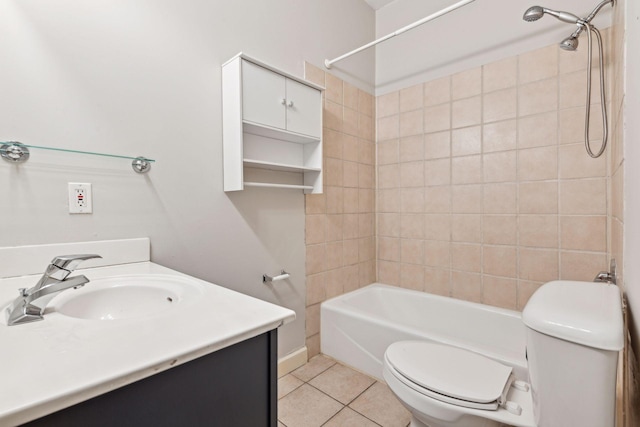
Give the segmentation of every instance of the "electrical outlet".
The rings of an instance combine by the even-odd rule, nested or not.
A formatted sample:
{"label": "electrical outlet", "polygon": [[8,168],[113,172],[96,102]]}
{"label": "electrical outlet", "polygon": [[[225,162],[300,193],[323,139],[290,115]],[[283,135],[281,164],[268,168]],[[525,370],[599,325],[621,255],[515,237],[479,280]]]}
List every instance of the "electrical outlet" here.
{"label": "electrical outlet", "polygon": [[68,183],[69,213],[78,213],[87,214],[92,213],[92,198],[91,183]]}

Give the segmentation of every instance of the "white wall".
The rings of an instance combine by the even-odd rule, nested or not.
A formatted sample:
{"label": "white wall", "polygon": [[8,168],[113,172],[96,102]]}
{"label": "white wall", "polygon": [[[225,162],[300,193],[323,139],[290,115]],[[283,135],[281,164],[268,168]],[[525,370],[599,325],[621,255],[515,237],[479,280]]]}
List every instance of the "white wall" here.
{"label": "white wall", "polygon": [[624,256],[625,263],[624,270],[625,283],[632,324],[632,340],[635,346],[636,354],[640,351],[640,265],[638,261],[640,257],[640,186],[640,134],[640,84],[638,77],[640,73],[640,11],[640,5],[637,0],[626,0],[626,20],[625,37],[626,41],[625,52],[626,69],[625,74],[624,117],[625,182],[624,243],[625,241]]}
{"label": "white wall", "polygon": [[[376,95],[382,94],[512,56],[561,41],[575,30],[575,26],[561,22],[550,16],[545,16],[537,22],[526,22],[522,20],[523,13],[531,6],[538,4],[535,0],[477,0],[437,19],[380,44],[376,48]],[[376,37],[381,37],[457,2],[453,0],[396,0],[376,12]],[[553,0],[541,4],[553,9],[567,11],[581,17],[587,15],[600,2],[580,0]],[[609,6],[605,6],[593,23],[600,28],[610,27],[611,11]]]}
{"label": "white wall", "polygon": [[[143,155],[157,160],[148,175],[136,175],[126,160],[34,150],[28,163],[16,166],[0,160],[0,180],[3,190],[0,206],[0,246],[113,239],[146,236],[151,237],[153,261],[184,272],[296,310],[299,319],[281,329],[280,356],[304,346],[305,266],[303,193],[297,191],[253,189],[231,195],[222,192],[221,97],[220,65],[240,50],[301,77],[305,60],[320,66],[325,58],[338,55],[374,38],[374,13],[362,0],[214,0],[112,0],[108,2],[20,0],[0,2],[0,141],[15,140],[28,144],[128,155]],[[72,181],[93,183],[94,211],[93,215],[68,215],[65,186]],[[342,65],[343,78],[364,89],[373,85],[373,52]],[[262,273],[276,273],[283,267],[292,273],[291,281],[270,289],[261,283]]]}

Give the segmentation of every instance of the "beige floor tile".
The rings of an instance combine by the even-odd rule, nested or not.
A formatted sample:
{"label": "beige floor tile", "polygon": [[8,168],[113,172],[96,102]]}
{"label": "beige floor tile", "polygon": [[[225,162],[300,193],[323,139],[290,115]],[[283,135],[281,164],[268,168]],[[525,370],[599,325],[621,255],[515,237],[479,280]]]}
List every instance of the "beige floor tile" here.
{"label": "beige floor tile", "polygon": [[318,355],[309,360],[306,364],[299,368],[293,371],[292,374],[299,379],[305,382],[310,380],[323,372],[328,369],[336,363],[334,360],[322,355]]}
{"label": "beige floor tile", "polygon": [[279,379],[277,383],[278,395],[278,399],[280,399],[299,387],[304,383],[304,382],[290,374],[288,374]]}
{"label": "beige floor tile", "polygon": [[351,409],[356,411],[384,427],[405,427],[411,420],[410,412],[401,404],[386,385],[377,381],[376,383],[359,396],[356,400],[349,405]]}
{"label": "beige floor tile", "polygon": [[354,411],[347,407],[346,407],[328,421],[323,427],[378,427],[379,425]]}
{"label": "beige floor tile", "polygon": [[336,364],[311,380],[309,384],[315,387],[342,403],[347,405],[376,381],[373,379],[352,369],[339,364]]}
{"label": "beige floor tile", "polygon": [[321,426],[343,408],[343,405],[316,389],[306,384],[304,384],[278,401],[278,420],[288,427],[317,427]]}

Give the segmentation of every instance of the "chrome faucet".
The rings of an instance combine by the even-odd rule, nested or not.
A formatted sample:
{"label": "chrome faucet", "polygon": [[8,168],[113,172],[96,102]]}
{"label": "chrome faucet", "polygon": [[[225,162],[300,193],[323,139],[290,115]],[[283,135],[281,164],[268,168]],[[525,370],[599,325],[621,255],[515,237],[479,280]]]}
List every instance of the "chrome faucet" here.
{"label": "chrome faucet", "polygon": [[66,255],[55,257],[51,262],[40,279],[35,286],[29,289],[23,288],[19,289],[19,296],[6,308],[7,322],[8,326],[40,320],[44,319],[43,315],[46,307],[50,300],[59,293],[67,289],[72,288],[76,289],[81,287],[88,283],[89,279],[83,275],[68,277],[77,267],[82,261],[95,258],[101,258],[101,255],[91,254],[81,254],[79,255]]}

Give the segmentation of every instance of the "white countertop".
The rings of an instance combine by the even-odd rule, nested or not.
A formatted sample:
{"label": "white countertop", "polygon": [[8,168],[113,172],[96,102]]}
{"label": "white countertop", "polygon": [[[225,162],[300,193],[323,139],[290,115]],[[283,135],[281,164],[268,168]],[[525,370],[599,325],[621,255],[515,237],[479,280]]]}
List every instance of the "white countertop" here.
{"label": "white countertop", "polygon": [[[150,262],[138,262],[105,267],[78,270],[71,275],[85,274],[90,280],[113,276],[158,274],[188,277],[199,282],[204,290],[195,303],[179,305],[161,314],[118,320],[88,320],[69,317],[55,311],[55,299],[51,301],[44,320],[10,327],[6,325],[4,309],[18,294],[17,289],[34,286],[41,275],[24,276],[0,280],[0,340],[1,344],[0,359],[0,426],[11,426],[23,423],[115,389],[196,358],[264,333],[294,319],[295,312],[186,275]],[[80,291],[66,290],[61,294]]]}

